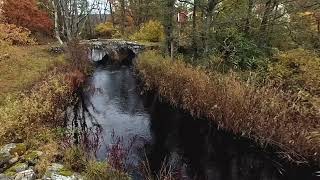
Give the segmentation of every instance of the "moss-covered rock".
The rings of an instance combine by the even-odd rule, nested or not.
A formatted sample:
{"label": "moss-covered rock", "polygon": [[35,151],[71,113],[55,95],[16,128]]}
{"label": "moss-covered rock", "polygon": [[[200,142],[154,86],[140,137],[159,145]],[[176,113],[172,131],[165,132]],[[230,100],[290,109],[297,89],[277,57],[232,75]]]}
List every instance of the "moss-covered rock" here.
{"label": "moss-covered rock", "polygon": [[84,179],[81,176],[64,167],[63,165],[55,163],[54,163],[49,166],[47,170],[43,179],[60,180],[77,180]]}
{"label": "moss-covered rock", "polygon": [[0,167],[6,166],[4,165],[6,164],[10,161],[11,157],[11,155],[6,153],[0,153]]}
{"label": "moss-covered rock", "polygon": [[58,170],[58,174],[64,176],[71,176],[75,173],[69,170],[64,167],[62,169]]}
{"label": "moss-covered rock", "polygon": [[35,165],[39,159],[40,157],[41,155],[42,157],[43,152],[39,151],[27,151],[23,158],[26,162],[32,165]]}
{"label": "moss-covered rock", "polygon": [[10,150],[10,154],[12,155],[19,154],[17,155],[22,156],[27,150],[27,146],[25,144],[21,143],[17,144],[16,145],[16,146]]}
{"label": "moss-covered rock", "polygon": [[8,171],[7,171],[3,174],[7,177],[12,177],[13,178],[16,174],[16,172]]}
{"label": "moss-covered rock", "polygon": [[12,149],[16,147],[16,144],[14,143],[9,143],[11,144],[7,144],[0,148],[0,153],[9,153]]}
{"label": "moss-covered rock", "polygon": [[16,173],[18,173],[24,171],[28,168],[28,165],[25,163],[18,163],[16,164],[5,171],[5,173],[7,176],[9,172],[10,175],[11,172]]}
{"label": "moss-covered rock", "polygon": [[34,171],[31,169],[28,170],[20,172],[15,175],[15,180],[34,180],[36,179],[36,175]]}
{"label": "moss-covered rock", "polygon": [[17,146],[15,145],[17,144],[12,143],[10,144],[8,144],[0,148],[0,172],[1,174],[1,169],[6,169],[9,165],[11,163],[9,163],[12,158],[14,158],[14,156],[10,154],[10,151]]}
{"label": "moss-covered rock", "polygon": [[10,179],[4,174],[0,174],[0,179],[3,180]]}

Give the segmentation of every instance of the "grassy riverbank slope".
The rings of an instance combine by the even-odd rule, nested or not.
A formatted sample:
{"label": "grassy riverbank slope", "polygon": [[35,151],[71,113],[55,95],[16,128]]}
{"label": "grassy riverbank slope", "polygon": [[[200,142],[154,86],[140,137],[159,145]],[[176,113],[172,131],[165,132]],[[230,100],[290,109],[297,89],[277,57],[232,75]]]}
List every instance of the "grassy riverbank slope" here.
{"label": "grassy riverbank slope", "polygon": [[38,45],[32,46],[14,46],[2,43],[0,46],[0,51],[2,52],[0,56],[0,70],[1,74],[0,79],[0,103],[4,100],[6,96],[25,90],[31,87],[34,83],[39,81],[46,73],[55,67],[66,63],[63,55],[54,56],[48,53],[49,46],[43,46]]}
{"label": "grassy riverbank slope", "polygon": [[[29,153],[36,160],[33,165],[36,178],[41,178],[45,176],[55,162],[66,164],[58,173],[66,177],[74,175],[74,172],[78,172],[85,179],[129,179],[128,175],[122,172],[116,170],[105,162],[97,162],[91,155],[82,149],[82,145],[73,144],[73,136],[67,137],[70,132],[65,128],[66,114],[67,108],[73,106],[78,97],[77,94],[81,88],[85,79],[85,75],[90,68],[88,63],[86,51],[83,47],[72,43],[66,48],[68,52],[59,55],[48,52],[49,46],[30,45],[26,46],[0,45],[0,52],[5,52],[0,55],[0,85],[1,89],[0,94],[0,170],[0,175],[4,175],[13,178],[17,175],[13,168],[21,164],[25,165],[28,161]],[[2,154],[5,147],[12,146],[8,143],[16,143],[19,150],[19,157],[12,153],[13,159],[18,157],[17,162],[9,165],[5,163],[7,158]],[[39,151],[41,155],[34,154]]]}
{"label": "grassy riverbank slope", "polygon": [[257,87],[241,80],[234,73],[222,74],[213,71],[208,72],[200,68],[194,67],[183,62],[179,61],[171,61],[154,52],[147,52],[142,54],[137,62],[136,67],[140,76],[144,82],[146,90],[152,90],[158,92],[160,97],[174,106],[186,110],[196,117],[203,117],[211,120],[221,128],[240,135],[254,139],[261,143],[265,143],[277,146],[283,151],[286,157],[295,161],[306,160],[320,160],[320,154],[319,125],[320,118],[317,111],[308,110],[300,104],[288,94],[278,89],[271,86]]}
{"label": "grassy riverbank slope", "polygon": [[50,54],[48,50],[49,46],[16,46],[1,44],[0,47],[2,53],[0,59],[0,70],[1,74],[0,81],[0,98],[0,146],[13,142],[24,142],[28,148],[40,150],[46,152],[43,159],[43,163],[39,163],[39,171],[44,171],[46,165],[48,165],[54,156],[58,154],[58,138],[55,127],[61,124],[63,117],[61,117],[65,107],[71,99],[72,92],[72,88],[66,78],[71,72],[67,72],[63,70],[69,66],[63,55],[56,55]]}

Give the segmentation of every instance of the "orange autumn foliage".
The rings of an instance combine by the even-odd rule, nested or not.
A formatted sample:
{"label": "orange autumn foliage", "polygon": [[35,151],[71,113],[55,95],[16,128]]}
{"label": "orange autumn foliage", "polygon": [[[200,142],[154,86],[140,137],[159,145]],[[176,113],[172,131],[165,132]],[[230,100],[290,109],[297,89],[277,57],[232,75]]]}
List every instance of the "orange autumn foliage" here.
{"label": "orange autumn foliage", "polygon": [[40,10],[37,6],[37,4],[35,0],[4,0],[2,8],[4,18],[6,22],[10,24],[14,24],[18,26],[24,27],[32,31],[33,32],[40,32],[50,34],[51,31],[53,27],[53,23],[48,14]]}
{"label": "orange autumn foliage", "polygon": [[0,24],[0,43],[6,42],[7,43],[10,45],[31,45],[35,44],[34,38],[30,37],[31,32],[27,29],[22,27],[19,27],[13,24],[1,23]]}

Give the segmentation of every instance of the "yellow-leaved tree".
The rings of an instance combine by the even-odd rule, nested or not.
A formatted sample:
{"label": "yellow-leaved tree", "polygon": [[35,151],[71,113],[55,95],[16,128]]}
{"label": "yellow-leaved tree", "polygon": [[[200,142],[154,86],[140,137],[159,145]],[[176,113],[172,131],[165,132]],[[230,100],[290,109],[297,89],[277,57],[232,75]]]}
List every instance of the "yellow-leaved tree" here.
{"label": "yellow-leaved tree", "polygon": [[164,40],[164,28],[162,24],[158,21],[150,20],[150,21],[142,25],[142,26],[139,31],[133,34],[130,38],[130,39],[139,41],[154,42],[160,42]]}
{"label": "yellow-leaved tree", "polygon": [[112,38],[117,37],[119,33],[117,29],[115,28],[114,27],[112,23],[108,22],[104,23],[102,23],[98,24],[95,28],[95,30],[97,34],[97,36],[104,38]]}

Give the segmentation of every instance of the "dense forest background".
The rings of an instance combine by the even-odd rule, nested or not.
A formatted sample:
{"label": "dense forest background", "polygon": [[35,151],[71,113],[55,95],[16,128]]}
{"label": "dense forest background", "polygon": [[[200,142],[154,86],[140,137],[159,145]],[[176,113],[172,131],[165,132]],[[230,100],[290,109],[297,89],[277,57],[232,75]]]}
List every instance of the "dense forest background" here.
{"label": "dense forest background", "polygon": [[[225,56],[230,57],[234,55],[236,50],[240,54],[242,49],[248,51],[248,55],[260,55],[267,52],[272,52],[272,47],[281,50],[287,50],[299,47],[318,50],[319,46],[320,22],[320,3],[316,0],[200,0],[155,0],[151,1],[143,0],[64,0],[25,0],[17,2],[12,0],[3,0],[2,5],[2,21],[29,29],[33,32],[39,32],[59,36],[64,42],[73,38],[91,38],[96,36],[95,28],[97,24],[109,22],[118,31],[117,35],[127,37],[141,28],[146,23],[151,20],[160,22],[164,28],[166,41],[172,41],[178,46],[192,50],[193,55],[207,54],[216,51],[222,52]],[[178,22],[178,14],[185,16]]]}
{"label": "dense forest background", "polygon": [[90,0],[25,0],[17,2],[12,0],[3,0],[2,5],[2,22],[25,28],[39,39],[49,36],[54,36],[61,44],[78,38],[121,38],[164,43],[164,51],[177,57],[181,54],[187,55],[191,62],[201,61],[205,56],[207,66],[218,66],[224,71],[228,69],[249,70],[256,69],[265,65],[271,56],[281,51],[286,51],[301,48],[315,52],[319,51],[320,25],[320,3],[316,0],[151,0]]}

